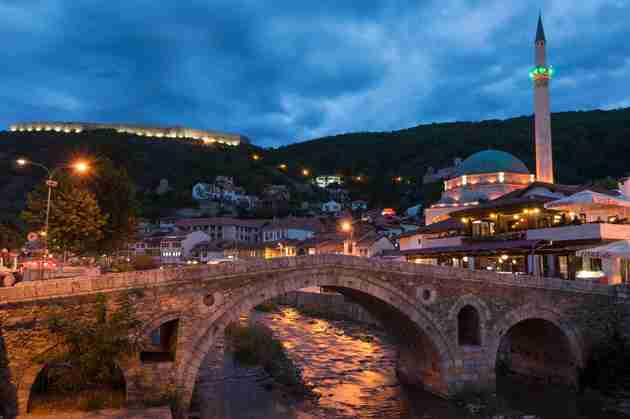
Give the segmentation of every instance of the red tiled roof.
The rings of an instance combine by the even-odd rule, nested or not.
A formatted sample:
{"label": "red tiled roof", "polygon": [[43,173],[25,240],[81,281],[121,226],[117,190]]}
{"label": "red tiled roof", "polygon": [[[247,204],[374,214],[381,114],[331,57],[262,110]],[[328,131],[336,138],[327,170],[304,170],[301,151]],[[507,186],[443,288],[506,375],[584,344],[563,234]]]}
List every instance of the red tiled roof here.
{"label": "red tiled roof", "polygon": [[197,218],[181,219],[175,222],[176,226],[181,227],[204,225],[218,225],[225,226],[234,225],[260,228],[271,220],[255,219],[240,219],[229,217],[210,217],[208,218]]}
{"label": "red tiled roof", "polygon": [[264,229],[300,229],[315,232],[315,233],[319,232],[324,231],[325,227],[323,223],[318,218],[310,217],[286,217],[288,218],[275,219],[267,223],[264,227]]}

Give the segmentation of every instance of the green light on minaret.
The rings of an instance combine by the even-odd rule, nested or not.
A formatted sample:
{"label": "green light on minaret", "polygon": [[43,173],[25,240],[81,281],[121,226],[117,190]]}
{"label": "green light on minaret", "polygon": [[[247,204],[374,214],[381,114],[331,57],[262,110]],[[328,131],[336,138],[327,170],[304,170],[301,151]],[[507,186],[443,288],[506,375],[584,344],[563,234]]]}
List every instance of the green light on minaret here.
{"label": "green light on minaret", "polygon": [[533,67],[529,72],[529,75],[530,79],[535,80],[547,79],[547,80],[551,79],[554,73],[554,71],[553,67],[549,66],[550,67],[540,66],[535,66],[537,67]]}

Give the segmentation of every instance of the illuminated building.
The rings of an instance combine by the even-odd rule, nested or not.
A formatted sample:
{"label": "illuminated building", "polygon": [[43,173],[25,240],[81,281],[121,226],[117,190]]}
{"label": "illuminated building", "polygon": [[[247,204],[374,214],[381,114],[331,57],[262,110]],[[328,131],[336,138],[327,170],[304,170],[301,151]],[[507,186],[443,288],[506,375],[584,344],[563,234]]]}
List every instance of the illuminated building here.
{"label": "illuminated building", "polygon": [[109,124],[78,122],[20,122],[9,125],[9,130],[13,132],[43,132],[72,133],[77,134],[85,131],[102,130],[114,130],[120,133],[126,133],[144,137],[170,139],[180,139],[197,140],[204,144],[222,144],[236,146],[242,143],[249,143],[248,139],[242,135],[194,129],[179,126],[169,127],[162,127],[122,124]]}
{"label": "illuminated building", "polygon": [[314,179],[314,183],[319,187],[321,188],[325,188],[332,184],[335,184],[342,185],[343,183],[342,177],[338,175],[321,175],[323,176],[318,176]]}
{"label": "illuminated building", "polygon": [[549,82],[553,74],[553,69],[546,64],[546,41],[541,16],[539,16],[535,40],[535,66],[530,72],[530,77],[534,83],[534,124],[536,167],[536,174],[531,174],[522,161],[508,153],[496,150],[488,150],[475,153],[455,167],[450,178],[444,181],[444,191],[440,200],[435,204],[425,210],[425,223],[429,224],[446,220],[450,213],[466,207],[478,205],[482,202],[493,200],[512,192],[526,187],[534,181],[552,184],[554,182],[549,99]]}
{"label": "illuminated building", "polygon": [[441,199],[435,204],[425,210],[425,223],[430,224],[445,220],[451,212],[467,207],[477,205],[481,202],[492,200],[500,197],[506,194],[526,187],[533,181],[533,177],[523,162],[509,153],[496,150],[487,150],[473,154],[460,164],[454,177],[444,182],[444,189]]}

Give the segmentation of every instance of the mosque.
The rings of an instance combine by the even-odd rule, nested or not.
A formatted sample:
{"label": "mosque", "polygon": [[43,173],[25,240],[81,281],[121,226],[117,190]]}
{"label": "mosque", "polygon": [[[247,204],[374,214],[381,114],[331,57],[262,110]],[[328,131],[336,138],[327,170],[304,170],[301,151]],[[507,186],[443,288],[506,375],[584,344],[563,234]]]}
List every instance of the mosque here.
{"label": "mosque", "polygon": [[439,201],[425,210],[425,220],[427,225],[448,219],[450,213],[469,207],[477,206],[482,202],[496,199],[507,194],[527,187],[535,182],[549,184],[554,184],[549,97],[549,83],[553,74],[553,68],[546,63],[546,41],[541,17],[539,16],[535,40],[535,66],[529,73],[534,85],[534,118],[536,173],[532,174],[521,160],[507,152],[496,150],[486,150],[471,155],[456,167],[452,176],[444,182],[444,190]]}

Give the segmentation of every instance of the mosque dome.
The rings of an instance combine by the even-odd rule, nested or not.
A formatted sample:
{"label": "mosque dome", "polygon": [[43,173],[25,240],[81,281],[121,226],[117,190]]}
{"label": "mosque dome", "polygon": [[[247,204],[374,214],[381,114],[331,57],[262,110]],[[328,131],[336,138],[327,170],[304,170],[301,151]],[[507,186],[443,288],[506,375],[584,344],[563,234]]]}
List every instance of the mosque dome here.
{"label": "mosque dome", "polygon": [[504,172],[529,174],[529,171],[523,162],[511,154],[506,152],[495,150],[485,150],[474,154],[465,159],[458,168],[458,176],[489,173]]}

